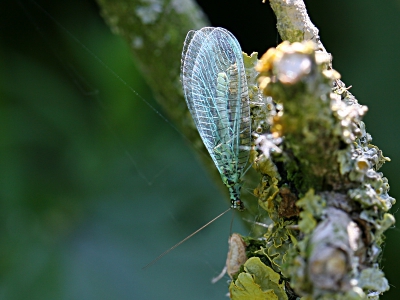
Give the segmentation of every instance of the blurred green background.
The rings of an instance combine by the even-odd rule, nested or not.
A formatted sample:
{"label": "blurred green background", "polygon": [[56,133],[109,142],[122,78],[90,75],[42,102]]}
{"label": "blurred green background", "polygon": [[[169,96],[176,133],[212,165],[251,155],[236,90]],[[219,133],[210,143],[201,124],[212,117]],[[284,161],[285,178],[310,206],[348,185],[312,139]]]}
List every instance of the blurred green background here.
{"label": "blurred green background", "polygon": [[[162,252],[227,208],[227,203],[208,177],[184,139],[123,84],[92,55],[86,51],[85,46],[156,109],[161,110],[151,96],[151,91],[140,75],[125,43],[111,33],[99,15],[95,1],[36,1],[48,14],[30,0],[2,1],[0,5],[0,258],[0,299],[224,299],[227,287],[225,278],[212,286],[210,280],[222,270],[226,256],[230,219],[229,215],[219,220],[179,247],[148,269],[140,269]],[[400,157],[398,153],[400,128],[398,92],[400,9],[400,1],[306,1],[310,16],[319,29],[322,41],[334,58],[333,67],[340,72],[346,85],[353,85],[352,92],[369,110],[365,120],[374,141],[393,161],[382,168],[391,185],[391,195],[397,199],[400,191],[396,183]],[[210,1],[198,1],[214,26],[222,26],[233,32],[246,52],[262,52],[276,44],[277,36],[274,17],[269,6],[258,1]],[[400,251],[399,231],[395,228],[389,230],[382,264],[393,288],[381,299],[400,299],[400,273],[397,267],[397,255]],[[236,216],[234,231],[247,233]]]}

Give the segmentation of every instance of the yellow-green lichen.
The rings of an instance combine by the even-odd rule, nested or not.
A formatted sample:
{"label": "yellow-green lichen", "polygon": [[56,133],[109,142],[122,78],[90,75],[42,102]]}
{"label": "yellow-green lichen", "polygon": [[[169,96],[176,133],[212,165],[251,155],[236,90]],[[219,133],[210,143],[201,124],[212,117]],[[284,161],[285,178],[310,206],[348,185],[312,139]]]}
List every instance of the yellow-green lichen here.
{"label": "yellow-green lichen", "polygon": [[283,223],[271,226],[265,235],[265,245],[260,250],[255,252],[258,255],[262,255],[266,256],[269,260],[273,269],[278,272],[282,272],[282,266],[286,263],[287,259],[287,253],[291,245],[296,245],[297,241],[295,236],[289,226],[293,223],[288,221]]}
{"label": "yellow-green lichen", "polygon": [[264,175],[268,175],[271,178],[275,178],[275,179],[280,181],[281,177],[276,166],[270,157],[268,157],[265,155],[261,155],[254,161],[253,168],[255,169],[259,172]]}
{"label": "yellow-green lichen", "polygon": [[278,179],[274,177],[270,177],[266,175],[262,178],[261,182],[254,192],[255,196],[258,197],[259,201],[258,201],[260,206],[270,214],[270,216],[274,213],[275,209],[275,207],[273,201],[275,197],[278,193],[279,192],[278,183]]}
{"label": "yellow-green lichen", "polygon": [[269,299],[284,300],[288,298],[285,292],[285,287],[284,283],[280,283],[281,280],[280,275],[271,268],[262,263],[259,258],[253,257],[248,260],[244,265],[244,272],[240,273],[235,281],[232,281],[229,288],[231,299],[238,300],[258,299],[262,300]]}

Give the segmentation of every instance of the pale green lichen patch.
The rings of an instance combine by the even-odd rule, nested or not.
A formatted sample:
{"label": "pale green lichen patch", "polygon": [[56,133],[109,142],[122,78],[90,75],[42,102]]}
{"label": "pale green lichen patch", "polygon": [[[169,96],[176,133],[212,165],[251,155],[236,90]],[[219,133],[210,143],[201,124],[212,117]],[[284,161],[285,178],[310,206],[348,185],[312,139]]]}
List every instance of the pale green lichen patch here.
{"label": "pale green lichen patch", "polygon": [[363,290],[367,292],[371,290],[376,292],[380,294],[388,290],[389,290],[389,285],[387,280],[384,276],[383,272],[377,268],[369,268],[361,271],[361,273],[359,277],[359,285]]}
{"label": "pale green lichen patch", "polygon": [[310,189],[302,198],[297,201],[297,206],[301,207],[303,212],[306,211],[313,215],[314,217],[319,218],[321,217],[325,207],[326,207],[326,203],[324,199],[320,196],[319,195],[315,195],[315,193],[314,189]]}
{"label": "pale green lichen patch", "polygon": [[311,233],[314,228],[316,227],[317,223],[317,222],[313,215],[308,211],[302,211],[300,214],[300,218],[301,218],[298,224],[301,231],[305,233]]}
{"label": "pale green lichen patch", "polygon": [[318,195],[315,195],[314,190],[310,189],[303,198],[302,198],[296,203],[298,207],[302,208],[302,211],[300,213],[300,220],[298,224],[301,231],[305,233],[311,233],[317,224],[317,221],[321,216],[325,207],[326,207],[326,203],[324,199]]}
{"label": "pale green lichen patch", "polygon": [[244,265],[244,272],[240,273],[235,281],[231,282],[229,289],[231,299],[239,300],[256,299],[264,300],[267,299],[272,299],[283,300],[288,299],[285,290],[285,286],[283,282],[281,283],[280,275],[271,268],[262,263],[259,258],[253,257],[248,260]]}
{"label": "pale green lichen patch", "polygon": [[136,11],[137,16],[140,18],[143,24],[150,24],[155,22],[159,16],[162,11],[163,5],[163,1],[157,0],[146,0],[148,1],[143,1],[143,5],[137,6]]}
{"label": "pale green lichen patch", "polygon": [[[368,300],[380,299],[379,298],[375,298],[367,297],[367,296],[361,289],[353,289],[355,290],[351,290],[344,293],[327,293],[319,297],[318,296],[318,300]],[[300,300],[313,300],[316,298],[312,297],[306,296],[305,297],[301,297]]]}
{"label": "pale green lichen patch", "polygon": [[385,238],[383,234],[384,232],[395,224],[395,219],[393,215],[388,213],[385,213],[382,218],[376,221],[375,223],[375,227],[376,229],[374,235],[374,239],[377,245],[378,246],[379,246],[383,243]]}

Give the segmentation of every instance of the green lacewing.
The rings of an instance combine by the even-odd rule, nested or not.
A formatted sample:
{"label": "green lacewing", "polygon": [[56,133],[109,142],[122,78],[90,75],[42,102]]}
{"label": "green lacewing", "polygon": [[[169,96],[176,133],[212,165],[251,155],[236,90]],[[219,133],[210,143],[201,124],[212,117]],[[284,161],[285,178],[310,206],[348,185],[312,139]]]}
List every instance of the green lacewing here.
{"label": "green lacewing", "polygon": [[241,48],[236,38],[228,31],[222,28],[206,27],[196,31],[191,31],[187,34],[182,55],[181,70],[181,79],[185,98],[189,110],[204,144],[216,166],[221,176],[223,182],[227,187],[230,193],[231,207],[240,210],[244,209],[243,203],[240,199],[240,192],[242,184],[241,177],[248,160],[250,144],[251,124],[248,90]]}
{"label": "green lacewing", "polygon": [[193,236],[227,212],[232,208],[240,210],[244,209],[243,203],[240,199],[240,192],[242,184],[241,177],[248,160],[251,136],[251,125],[248,89],[241,48],[236,38],[228,31],[222,28],[205,27],[196,31],[189,31],[186,37],[182,53],[181,70],[181,78],[183,90],[187,105],[202,140],[217,168],[225,185],[227,186],[230,193],[231,207],[166,251],[143,268],[147,268],[165,255]]}

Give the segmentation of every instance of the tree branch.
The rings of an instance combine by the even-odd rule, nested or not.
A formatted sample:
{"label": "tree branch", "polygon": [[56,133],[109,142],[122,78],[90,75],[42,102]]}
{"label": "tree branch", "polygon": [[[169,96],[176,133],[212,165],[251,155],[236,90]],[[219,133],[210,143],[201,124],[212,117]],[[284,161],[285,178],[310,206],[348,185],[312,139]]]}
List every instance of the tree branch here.
{"label": "tree branch", "polygon": [[[234,277],[230,287],[231,299],[255,299],[259,297],[271,299],[287,299],[301,296],[305,299],[377,299],[380,294],[389,289],[388,283],[378,266],[385,230],[394,224],[394,216],[388,213],[395,201],[388,193],[388,180],[377,170],[388,160],[376,146],[370,144],[372,138],[365,130],[365,126],[361,119],[368,109],[359,103],[339,79],[341,75],[332,69],[331,58],[327,53],[318,36],[318,30],[309,19],[303,1],[270,0],[270,4],[277,16],[277,27],[284,42],[275,49],[268,50],[258,65],[260,87],[264,94],[273,98],[277,112],[269,115],[270,133],[267,137],[271,143],[280,141],[280,150],[269,158],[263,152],[255,158],[255,166],[264,176],[256,191],[260,206],[266,210],[273,221],[264,235],[266,243],[254,249],[255,240],[244,238],[249,249],[248,260]],[[265,172],[264,164],[275,165],[279,176]],[[282,277],[285,286],[272,279]]]}
{"label": "tree branch", "polygon": [[154,93],[157,99],[173,122],[179,126],[191,140],[195,134],[194,126],[185,126],[191,122],[183,96],[180,80],[180,62],[183,42],[188,31],[194,29],[200,28],[208,25],[208,21],[195,2],[186,0],[147,2],[136,0],[98,0],[101,10],[101,14],[114,33],[123,37],[130,46],[134,59]]}
{"label": "tree branch", "polygon": [[[247,174],[246,181],[251,185],[259,181],[255,192],[259,202],[247,200],[248,214],[257,215],[260,206],[272,222],[261,240],[243,237],[248,259],[236,274],[231,274],[230,294],[232,299],[296,299],[299,295],[306,299],[377,299],[378,295],[388,289],[388,283],[378,266],[385,230],[394,223],[394,217],[388,213],[395,200],[388,195],[388,180],[377,170],[388,160],[376,146],[370,144],[372,139],[361,120],[368,109],[360,104],[340,80],[340,74],[332,69],[331,55],[326,51],[318,35],[318,30],[310,21],[303,0],[270,0],[270,4],[277,17],[277,27],[284,43],[264,54],[258,65],[256,56],[243,56],[250,89],[264,105],[252,105],[252,127],[254,139],[250,157],[254,169],[263,176]],[[207,22],[195,4],[190,1],[143,2],[132,0],[98,0],[104,17],[114,32],[123,36],[131,46],[135,59],[169,117],[179,126],[195,147],[206,153],[186,107],[179,80],[180,53],[187,31],[205,26]],[[204,160],[220,185],[221,181],[210,159]],[[231,260],[236,257],[232,248],[228,256]]]}

